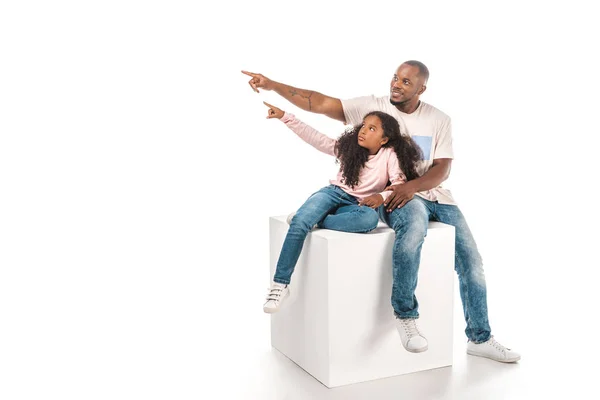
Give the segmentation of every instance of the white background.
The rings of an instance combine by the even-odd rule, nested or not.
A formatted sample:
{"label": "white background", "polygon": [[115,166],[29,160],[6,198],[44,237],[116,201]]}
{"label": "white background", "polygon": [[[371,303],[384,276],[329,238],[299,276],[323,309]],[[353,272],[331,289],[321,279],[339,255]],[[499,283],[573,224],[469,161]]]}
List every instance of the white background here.
{"label": "white background", "polygon": [[[402,60],[417,59],[429,66],[431,77],[423,99],[449,114],[453,121],[455,157],[449,186],[466,215],[484,258],[489,294],[490,321],[496,338],[524,354],[521,364],[539,365],[533,390],[564,394],[592,387],[591,372],[581,364],[597,358],[598,194],[597,174],[598,100],[597,22],[587,2],[430,2],[376,1],[332,4],[322,1],[283,2],[258,0],[211,3],[172,1],[37,2],[5,1],[0,8],[0,399],[157,399],[254,398],[268,378],[254,354],[269,354],[268,318],[261,309],[268,282],[268,216],[290,213],[334,175],[335,161],[304,144],[277,120],[267,120],[263,99],[293,113],[334,138],[345,129],[341,123],[298,110],[272,92],[253,93],[240,69],[260,72],[273,79],[340,98],[387,93],[390,78]],[[526,380],[504,384],[525,385]]]}

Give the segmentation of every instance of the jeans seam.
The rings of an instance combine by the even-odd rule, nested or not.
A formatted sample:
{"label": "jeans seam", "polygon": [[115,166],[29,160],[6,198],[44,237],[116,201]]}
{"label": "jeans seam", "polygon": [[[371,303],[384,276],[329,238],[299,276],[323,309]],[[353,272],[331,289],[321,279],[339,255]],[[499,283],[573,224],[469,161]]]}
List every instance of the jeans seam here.
{"label": "jeans seam", "polygon": [[[465,284],[465,300],[463,305],[466,309],[469,320],[470,320],[470,309],[469,302],[470,304],[469,289],[469,285]],[[462,267],[462,261],[461,257],[457,255],[456,259],[456,263],[459,264],[458,266],[461,271],[460,274],[458,270],[456,272],[461,275],[463,275],[463,279],[465,278],[464,275],[464,270]],[[473,336],[472,328],[469,327],[469,321],[465,321],[467,322],[467,328],[470,334],[466,334],[470,341]],[[456,243],[455,245],[455,253],[456,251]],[[459,286],[460,284],[460,279],[459,281]]]}

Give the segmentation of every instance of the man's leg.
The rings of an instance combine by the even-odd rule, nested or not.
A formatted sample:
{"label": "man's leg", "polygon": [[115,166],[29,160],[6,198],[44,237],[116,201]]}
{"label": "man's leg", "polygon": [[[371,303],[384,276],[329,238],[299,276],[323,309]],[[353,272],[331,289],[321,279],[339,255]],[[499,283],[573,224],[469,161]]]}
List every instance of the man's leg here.
{"label": "man's leg", "polygon": [[388,213],[383,206],[379,208],[380,217],[395,231],[395,238],[392,257],[393,267],[392,305],[396,316],[396,327],[400,335],[403,345],[407,351],[416,353],[426,351],[428,347],[428,343],[425,337],[418,329],[416,320],[419,316],[418,311],[418,304],[415,294],[417,283],[421,249],[427,232],[429,217],[429,209],[426,201],[416,197],[400,208]]}
{"label": "man's leg", "polygon": [[453,205],[436,204],[435,211],[433,218],[438,221],[455,227],[455,269],[458,275],[460,293],[467,326],[465,332],[469,340],[475,343],[486,342],[491,336],[491,331],[488,320],[487,297],[486,285],[482,259],[478,250],[474,239],[463,215],[458,207]]}
{"label": "man's leg", "polygon": [[457,206],[436,204],[433,219],[451,225],[455,226],[456,241],[455,246],[455,268],[458,274],[460,293],[467,326],[465,332],[469,340],[467,347],[467,353],[471,355],[489,358],[500,362],[516,362],[522,357],[516,352],[503,346],[492,336],[488,320],[487,293],[482,260],[473,237],[464,217]]}
{"label": "man's leg", "polygon": [[318,227],[321,228],[345,232],[362,233],[370,232],[377,227],[379,218],[376,210],[366,206],[359,206],[355,204],[343,206],[337,209],[335,213],[327,215],[323,221],[318,224]]}
{"label": "man's leg", "polygon": [[380,217],[396,232],[392,257],[393,271],[392,305],[396,316],[400,318],[418,318],[418,302],[415,295],[418,277],[418,270],[420,262],[421,249],[427,232],[429,217],[429,211],[425,201],[416,197],[402,207],[388,213],[382,205],[379,209]]}

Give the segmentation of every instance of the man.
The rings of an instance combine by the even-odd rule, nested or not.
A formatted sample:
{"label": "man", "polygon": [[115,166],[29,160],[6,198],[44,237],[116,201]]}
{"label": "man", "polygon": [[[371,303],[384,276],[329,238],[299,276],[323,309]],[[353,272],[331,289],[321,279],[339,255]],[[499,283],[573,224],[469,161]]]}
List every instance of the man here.
{"label": "man", "polygon": [[453,156],[450,118],[438,109],[420,100],[420,96],[425,92],[429,71],[422,62],[411,60],[403,63],[396,69],[391,82],[389,95],[382,97],[368,96],[343,101],[315,91],[300,89],[271,80],[260,74],[241,71],[251,77],[249,84],[257,93],[259,88],[274,91],[301,109],[317,113],[352,125],[360,124],[364,115],[373,110],[385,112],[397,118],[403,132],[407,132],[421,148],[424,158],[419,168],[419,178],[391,187],[393,192],[379,209],[380,216],[396,233],[393,254],[393,275],[392,304],[396,318],[396,325],[405,348],[411,352],[421,352],[427,350],[427,340],[417,327],[418,303],[415,295],[421,251],[429,221],[437,221],[455,226],[455,269],[458,275],[460,292],[467,327],[465,333],[468,338],[467,353],[503,362],[517,362],[521,356],[497,342],[492,335],[488,320],[486,287],[482,261],[474,240],[466,222],[449,191],[441,187],[441,183],[449,177]]}

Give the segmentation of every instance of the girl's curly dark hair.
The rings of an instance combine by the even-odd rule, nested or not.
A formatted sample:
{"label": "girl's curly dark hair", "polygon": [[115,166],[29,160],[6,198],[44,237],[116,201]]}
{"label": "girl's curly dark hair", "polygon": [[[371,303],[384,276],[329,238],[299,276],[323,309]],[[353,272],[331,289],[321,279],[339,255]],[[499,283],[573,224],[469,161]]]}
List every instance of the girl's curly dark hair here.
{"label": "girl's curly dark hair", "polygon": [[400,167],[406,177],[407,181],[418,177],[417,170],[417,164],[422,158],[422,153],[420,149],[410,137],[401,134],[399,125],[397,120],[389,114],[378,111],[374,111],[367,114],[363,117],[363,123],[347,130],[338,138],[335,148],[337,156],[337,160],[341,165],[341,169],[345,184],[353,188],[357,185],[360,171],[364,166],[368,159],[369,155],[369,150],[363,147],[358,144],[358,133],[364,124],[364,120],[369,116],[374,115],[378,117],[381,122],[383,130],[383,135],[389,139],[382,147],[393,147],[397,155]]}

